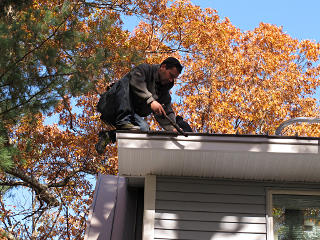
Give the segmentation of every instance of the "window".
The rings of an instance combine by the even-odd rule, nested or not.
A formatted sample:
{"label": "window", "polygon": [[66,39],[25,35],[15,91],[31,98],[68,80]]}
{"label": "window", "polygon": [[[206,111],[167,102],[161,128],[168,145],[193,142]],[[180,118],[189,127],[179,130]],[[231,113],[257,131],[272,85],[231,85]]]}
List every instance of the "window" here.
{"label": "window", "polygon": [[320,240],[320,192],[301,191],[272,190],[268,192],[267,208],[268,214],[268,240]]}

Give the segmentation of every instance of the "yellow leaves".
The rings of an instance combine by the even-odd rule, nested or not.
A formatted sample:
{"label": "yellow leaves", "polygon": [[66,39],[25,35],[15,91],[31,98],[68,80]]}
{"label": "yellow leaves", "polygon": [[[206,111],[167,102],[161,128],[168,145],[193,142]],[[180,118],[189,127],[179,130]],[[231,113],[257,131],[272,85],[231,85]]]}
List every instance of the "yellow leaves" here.
{"label": "yellow leaves", "polygon": [[299,47],[301,49],[301,53],[309,60],[314,62],[318,61],[320,52],[320,44],[318,43],[313,42],[309,40],[302,40]]}
{"label": "yellow leaves", "polygon": [[[310,105],[305,101],[301,101],[302,94],[312,94],[317,86],[320,67],[311,65],[305,62],[301,53],[303,53],[309,61],[315,61],[319,54],[319,45],[304,42],[300,43],[283,32],[281,28],[274,25],[261,23],[255,30],[242,33],[236,29],[227,19],[223,22],[209,21],[210,17],[203,11],[192,7],[187,4],[183,5],[175,5],[170,16],[170,8],[164,26],[171,25],[159,30],[160,35],[167,34],[175,34],[173,22],[182,20],[179,35],[175,38],[179,45],[184,47],[188,53],[185,57],[185,67],[184,74],[180,80],[181,87],[176,93],[184,99],[184,107],[180,110],[182,114],[189,116],[191,124],[200,131],[227,132],[233,132],[236,127],[243,126],[242,133],[250,133],[274,130],[276,124],[291,114],[296,115],[300,114],[304,115],[308,108],[316,109],[315,102]],[[193,13],[188,14],[191,8]],[[296,109],[291,113],[291,109]]]}
{"label": "yellow leaves", "polygon": [[[285,34],[278,26],[261,23],[254,31],[242,32],[227,19],[221,20],[214,9],[202,9],[184,0],[176,1],[170,5],[166,1],[136,0],[135,4],[142,8],[138,11],[147,16],[139,25],[132,36],[121,30],[121,24],[118,13],[102,10],[84,13],[83,22],[75,27],[85,35],[92,37],[92,43],[87,45],[79,43],[82,58],[88,58],[99,49],[108,49],[106,60],[98,66],[93,65],[85,66],[83,71],[92,70],[89,80],[94,82],[97,92],[102,93],[111,81],[119,79],[137,62],[159,63],[167,56],[174,56],[180,59],[185,67],[177,86],[177,95],[184,101],[176,106],[178,110],[197,132],[219,133],[262,134],[268,132],[273,135],[275,129],[283,120],[300,116],[317,116],[319,111],[316,100],[304,94],[312,94],[319,85],[320,66],[316,62],[319,56],[320,45],[309,41],[298,41]],[[117,145],[109,144],[105,155],[98,155],[93,147],[97,140],[97,133],[102,129],[111,129],[101,122],[95,108],[98,99],[96,91],[76,99],[77,103],[72,103],[67,99],[56,106],[53,113],[59,120],[60,125],[43,126],[43,115],[29,116],[24,117],[18,126],[12,127],[12,138],[19,149],[25,150],[22,157],[26,160],[25,170],[50,183],[62,180],[69,172],[81,167],[92,173],[117,174],[118,170]],[[64,190],[52,190],[72,203],[73,211],[85,211],[90,200],[80,198],[91,194],[90,183],[80,174],[75,174]],[[286,134],[292,135],[296,133],[315,136],[320,136],[320,129],[318,125],[301,125],[288,128]],[[105,32],[104,19],[114,18],[115,24]],[[80,219],[71,219],[76,226],[80,225]],[[41,0],[36,3],[38,7],[47,1]],[[61,56],[67,60],[69,54],[65,53]],[[102,30],[99,34],[95,32],[96,27]],[[108,77],[103,69],[106,64]],[[141,53],[146,59],[139,58]],[[60,218],[61,223],[66,219]],[[31,151],[26,150],[31,146]]]}

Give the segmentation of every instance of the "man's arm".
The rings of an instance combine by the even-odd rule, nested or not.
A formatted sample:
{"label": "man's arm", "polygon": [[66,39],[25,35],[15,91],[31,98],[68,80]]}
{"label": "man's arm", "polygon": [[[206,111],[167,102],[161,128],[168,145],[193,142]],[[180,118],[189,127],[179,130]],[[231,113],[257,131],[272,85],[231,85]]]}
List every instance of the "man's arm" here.
{"label": "man's arm", "polygon": [[155,113],[157,115],[166,115],[166,112],[163,107],[159,102],[155,100],[156,101],[151,102],[150,107],[153,113]]}
{"label": "man's arm", "polygon": [[134,94],[140,98],[145,99],[145,100],[147,104],[151,104],[155,100],[152,95],[152,93],[147,89],[146,76],[147,78],[146,73],[144,68],[148,66],[146,64],[142,64],[132,69],[132,71],[130,73],[131,76],[129,84],[131,89],[134,93]]}
{"label": "man's arm", "polygon": [[176,130],[174,126],[170,123],[170,121],[165,118],[164,115],[167,115],[173,122],[177,122],[175,120],[175,114],[171,106],[171,97],[168,92],[168,97],[169,101],[163,105],[159,104],[162,109],[163,109],[164,113],[163,115],[163,111],[161,115],[156,112],[153,113],[155,113],[154,115],[157,121],[160,125],[163,128],[167,131],[172,131],[176,132]]}

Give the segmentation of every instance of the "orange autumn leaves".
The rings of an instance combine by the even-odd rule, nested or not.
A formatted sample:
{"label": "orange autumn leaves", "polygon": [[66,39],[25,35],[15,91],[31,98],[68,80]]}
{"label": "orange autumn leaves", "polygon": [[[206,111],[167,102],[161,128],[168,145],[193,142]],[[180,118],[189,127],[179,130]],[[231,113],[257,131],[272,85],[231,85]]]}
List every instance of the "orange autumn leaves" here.
{"label": "orange autumn leaves", "polygon": [[[220,133],[261,134],[273,134],[278,125],[285,120],[298,116],[311,117],[318,116],[318,107],[313,95],[319,85],[319,70],[318,61],[320,50],[320,44],[307,40],[299,41],[291,37],[283,31],[281,27],[263,23],[251,31],[242,32],[227,19],[221,20],[216,12],[210,9],[203,10],[191,4],[187,1],[177,1],[149,22],[141,23],[134,36],[147,44],[146,55],[151,62],[164,54],[168,55],[172,52],[182,60],[185,66],[184,74],[178,81],[177,94],[182,100],[178,108],[179,112],[187,118],[195,130],[199,132]],[[304,126],[313,130],[302,132],[300,128],[296,128],[297,133],[306,136],[318,136],[319,132],[317,126]]]}
{"label": "orange autumn leaves", "polygon": [[[196,132],[255,134],[272,134],[280,123],[290,118],[301,116],[313,117],[318,116],[318,109],[316,100],[312,96],[319,84],[319,69],[317,62],[320,51],[319,44],[311,41],[297,41],[284,32],[279,26],[262,23],[251,31],[243,32],[237,28],[227,19],[221,20],[217,12],[211,9],[204,10],[191,4],[187,1],[177,1],[169,7],[158,7],[156,16],[149,12],[145,21],[140,23],[133,35],[124,37],[121,43],[145,54],[146,61],[150,63],[159,63],[167,56],[175,56],[182,60],[185,70],[177,82],[176,93],[179,98],[174,98],[181,102],[175,106],[177,111],[186,118]],[[60,115],[61,125],[70,126],[72,119],[77,125],[78,133],[85,134],[74,142],[81,147],[72,146],[76,149],[88,146],[91,150],[82,150],[80,155],[94,155],[103,162],[102,156],[96,156],[93,147],[97,139],[97,132],[106,126],[99,120],[99,115],[94,108],[98,98],[96,92],[92,92],[78,99],[77,105],[81,110],[72,117],[68,111],[62,107]],[[317,136],[319,132],[317,125],[299,127],[288,127],[287,134],[297,134]],[[119,79],[130,69],[127,65],[120,67],[115,66],[123,61],[120,56],[113,55],[115,63],[112,68],[113,80]],[[108,84],[104,78],[99,78],[96,84],[97,90],[101,94]],[[112,145],[107,151],[111,159],[116,153]],[[104,41],[108,44],[110,36]]]}
{"label": "orange autumn leaves", "polygon": [[[180,59],[185,67],[183,73],[176,83],[174,100],[176,111],[186,119],[196,132],[239,134],[273,134],[278,125],[285,120],[295,117],[317,117],[319,111],[316,100],[311,96],[319,86],[319,77],[320,69],[318,65],[320,50],[320,44],[307,40],[299,41],[289,36],[278,26],[262,23],[251,31],[243,32],[228,19],[221,19],[214,9],[202,9],[185,0],[176,1],[171,4],[167,1],[138,1],[131,1],[137,8],[129,14],[139,14],[141,21],[132,34],[122,29],[120,14],[110,10],[96,9],[95,13],[82,9],[83,17],[75,27],[86,36],[91,36],[93,41],[78,44],[78,58],[86,58],[101,50],[104,61],[97,64],[89,64],[79,69],[89,75],[88,80],[95,88],[87,94],[81,94],[76,98],[71,98],[67,93],[51,114],[57,119],[56,124],[44,125],[45,116],[41,114],[26,116],[17,125],[11,126],[11,139],[21,152],[18,157],[23,160],[18,167],[48,185],[61,182],[68,177],[68,181],[64,186],[50,189],[51,193],[70,208],[70,212],[68,226],[73,226],[67,230],[67,216],[58,216],[58,224],[51,232],[64,239],[70,234],[76,238],[83,234],[85,227],[85,217],[91,202],[92,188],[88,175],[105,174],[117,174],[117,144],[107,146],[105,155],[99,155],[95,152],[94,145],[97,141],[97,135],[100,130],[106,127],[100,120],[95,108],[99,97],[97,93],[102,93],[112,81],[118,80],[135,65],[143,62],[159,63],[168,56],[174,56]],[[286,135],[320,136],[319,125],[299,124],[285,128]],[[49,211],[43,222],[39,224],[39,236],[49,231],[52,225],[45,227],[46,223],[54,222]],[[67,52],[59,53],[68,61],[72,61]],[[48,2],[43,0],[35,8]],[[113,16],[112,24],[106,20]],[[52,1],[53,6],[61,1]],[[102,29],[99,34],[93,29]],[[106,30],[109,23],[113,26]],[[125,1],[117,1],[123,5]]]}

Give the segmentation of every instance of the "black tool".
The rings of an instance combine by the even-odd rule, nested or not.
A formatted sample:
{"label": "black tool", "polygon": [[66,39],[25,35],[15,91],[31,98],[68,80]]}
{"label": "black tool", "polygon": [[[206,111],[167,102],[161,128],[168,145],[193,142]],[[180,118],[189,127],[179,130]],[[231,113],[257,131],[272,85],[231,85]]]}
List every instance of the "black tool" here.
{"label": "black tool", "polygon": [[188,134],[183,131],[175,122],[166,115],[162,115],[170,122],[171,125],[175,127],[177,131],[186,137],[188,137]]}

